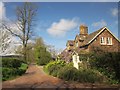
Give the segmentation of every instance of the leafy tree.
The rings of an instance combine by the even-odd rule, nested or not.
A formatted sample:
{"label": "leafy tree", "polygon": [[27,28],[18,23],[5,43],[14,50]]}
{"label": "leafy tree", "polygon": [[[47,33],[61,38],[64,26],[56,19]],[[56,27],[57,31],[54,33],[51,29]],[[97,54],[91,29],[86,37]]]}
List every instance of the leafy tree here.
{"label": "leafy tree", "polygon": [[34,47],[35,51],[35,55],[37,63],[40,65],[44,65],[48,63],[49,63],[50,59],[51,61],[52,59],[50,52],[47,51],[46,46],[44,43],[42,38],[37,38],[35,41],[35,46]]}

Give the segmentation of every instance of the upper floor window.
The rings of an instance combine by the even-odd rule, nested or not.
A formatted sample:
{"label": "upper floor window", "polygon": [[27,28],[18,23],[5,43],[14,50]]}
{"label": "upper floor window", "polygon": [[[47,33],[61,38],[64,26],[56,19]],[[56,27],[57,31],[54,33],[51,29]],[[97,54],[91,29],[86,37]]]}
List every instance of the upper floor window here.
{"label": "upper floor window", "polygon": [[106,44],[106,38],[105,37],[101,37],[100,43],[102,44]]}
{"label": "upper floor window", "polygon": [[108,37],[107,37],[107,43],[108,45],[112,45],[112,38]]}

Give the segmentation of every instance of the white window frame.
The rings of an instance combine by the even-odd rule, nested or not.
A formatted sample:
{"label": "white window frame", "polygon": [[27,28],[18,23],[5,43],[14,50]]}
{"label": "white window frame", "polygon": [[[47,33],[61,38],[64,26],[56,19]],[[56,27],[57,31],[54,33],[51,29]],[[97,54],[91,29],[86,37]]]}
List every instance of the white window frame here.
{"label": "white window frame", "polygon": [[101,37],[100,40],[100,44],[105,45],[106,43],[106,37]]}
{"label": "white window frame", "polygon": [[107,38],[107,45],[112,45],[112,38],[108,37]]}

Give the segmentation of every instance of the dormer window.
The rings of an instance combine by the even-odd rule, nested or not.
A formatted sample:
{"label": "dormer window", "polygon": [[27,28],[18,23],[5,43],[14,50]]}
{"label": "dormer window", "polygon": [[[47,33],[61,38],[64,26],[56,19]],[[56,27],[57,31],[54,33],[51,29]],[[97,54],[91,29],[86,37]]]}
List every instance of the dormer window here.
{"label": "dormer window", "polygon": [[106,38],[105,37],[101,37],[100,42],[102,44],[106,44]]}
{"label": "dormer window", "polygon": [[112,38],[108,37],[107,37],[107,43],[108,45],[112,45]]}

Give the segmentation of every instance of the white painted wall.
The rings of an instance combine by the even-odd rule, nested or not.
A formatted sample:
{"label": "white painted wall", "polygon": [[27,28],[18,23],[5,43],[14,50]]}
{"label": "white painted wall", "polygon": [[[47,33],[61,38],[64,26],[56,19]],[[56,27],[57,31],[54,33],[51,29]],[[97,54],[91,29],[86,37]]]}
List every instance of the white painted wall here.
{"label": "white painted wall", "polygon": [[74,55],[72,56],[73,62],[73,64],[76,69],[79,69],[79,62],[80,64],[79,56],[78,55]]}

